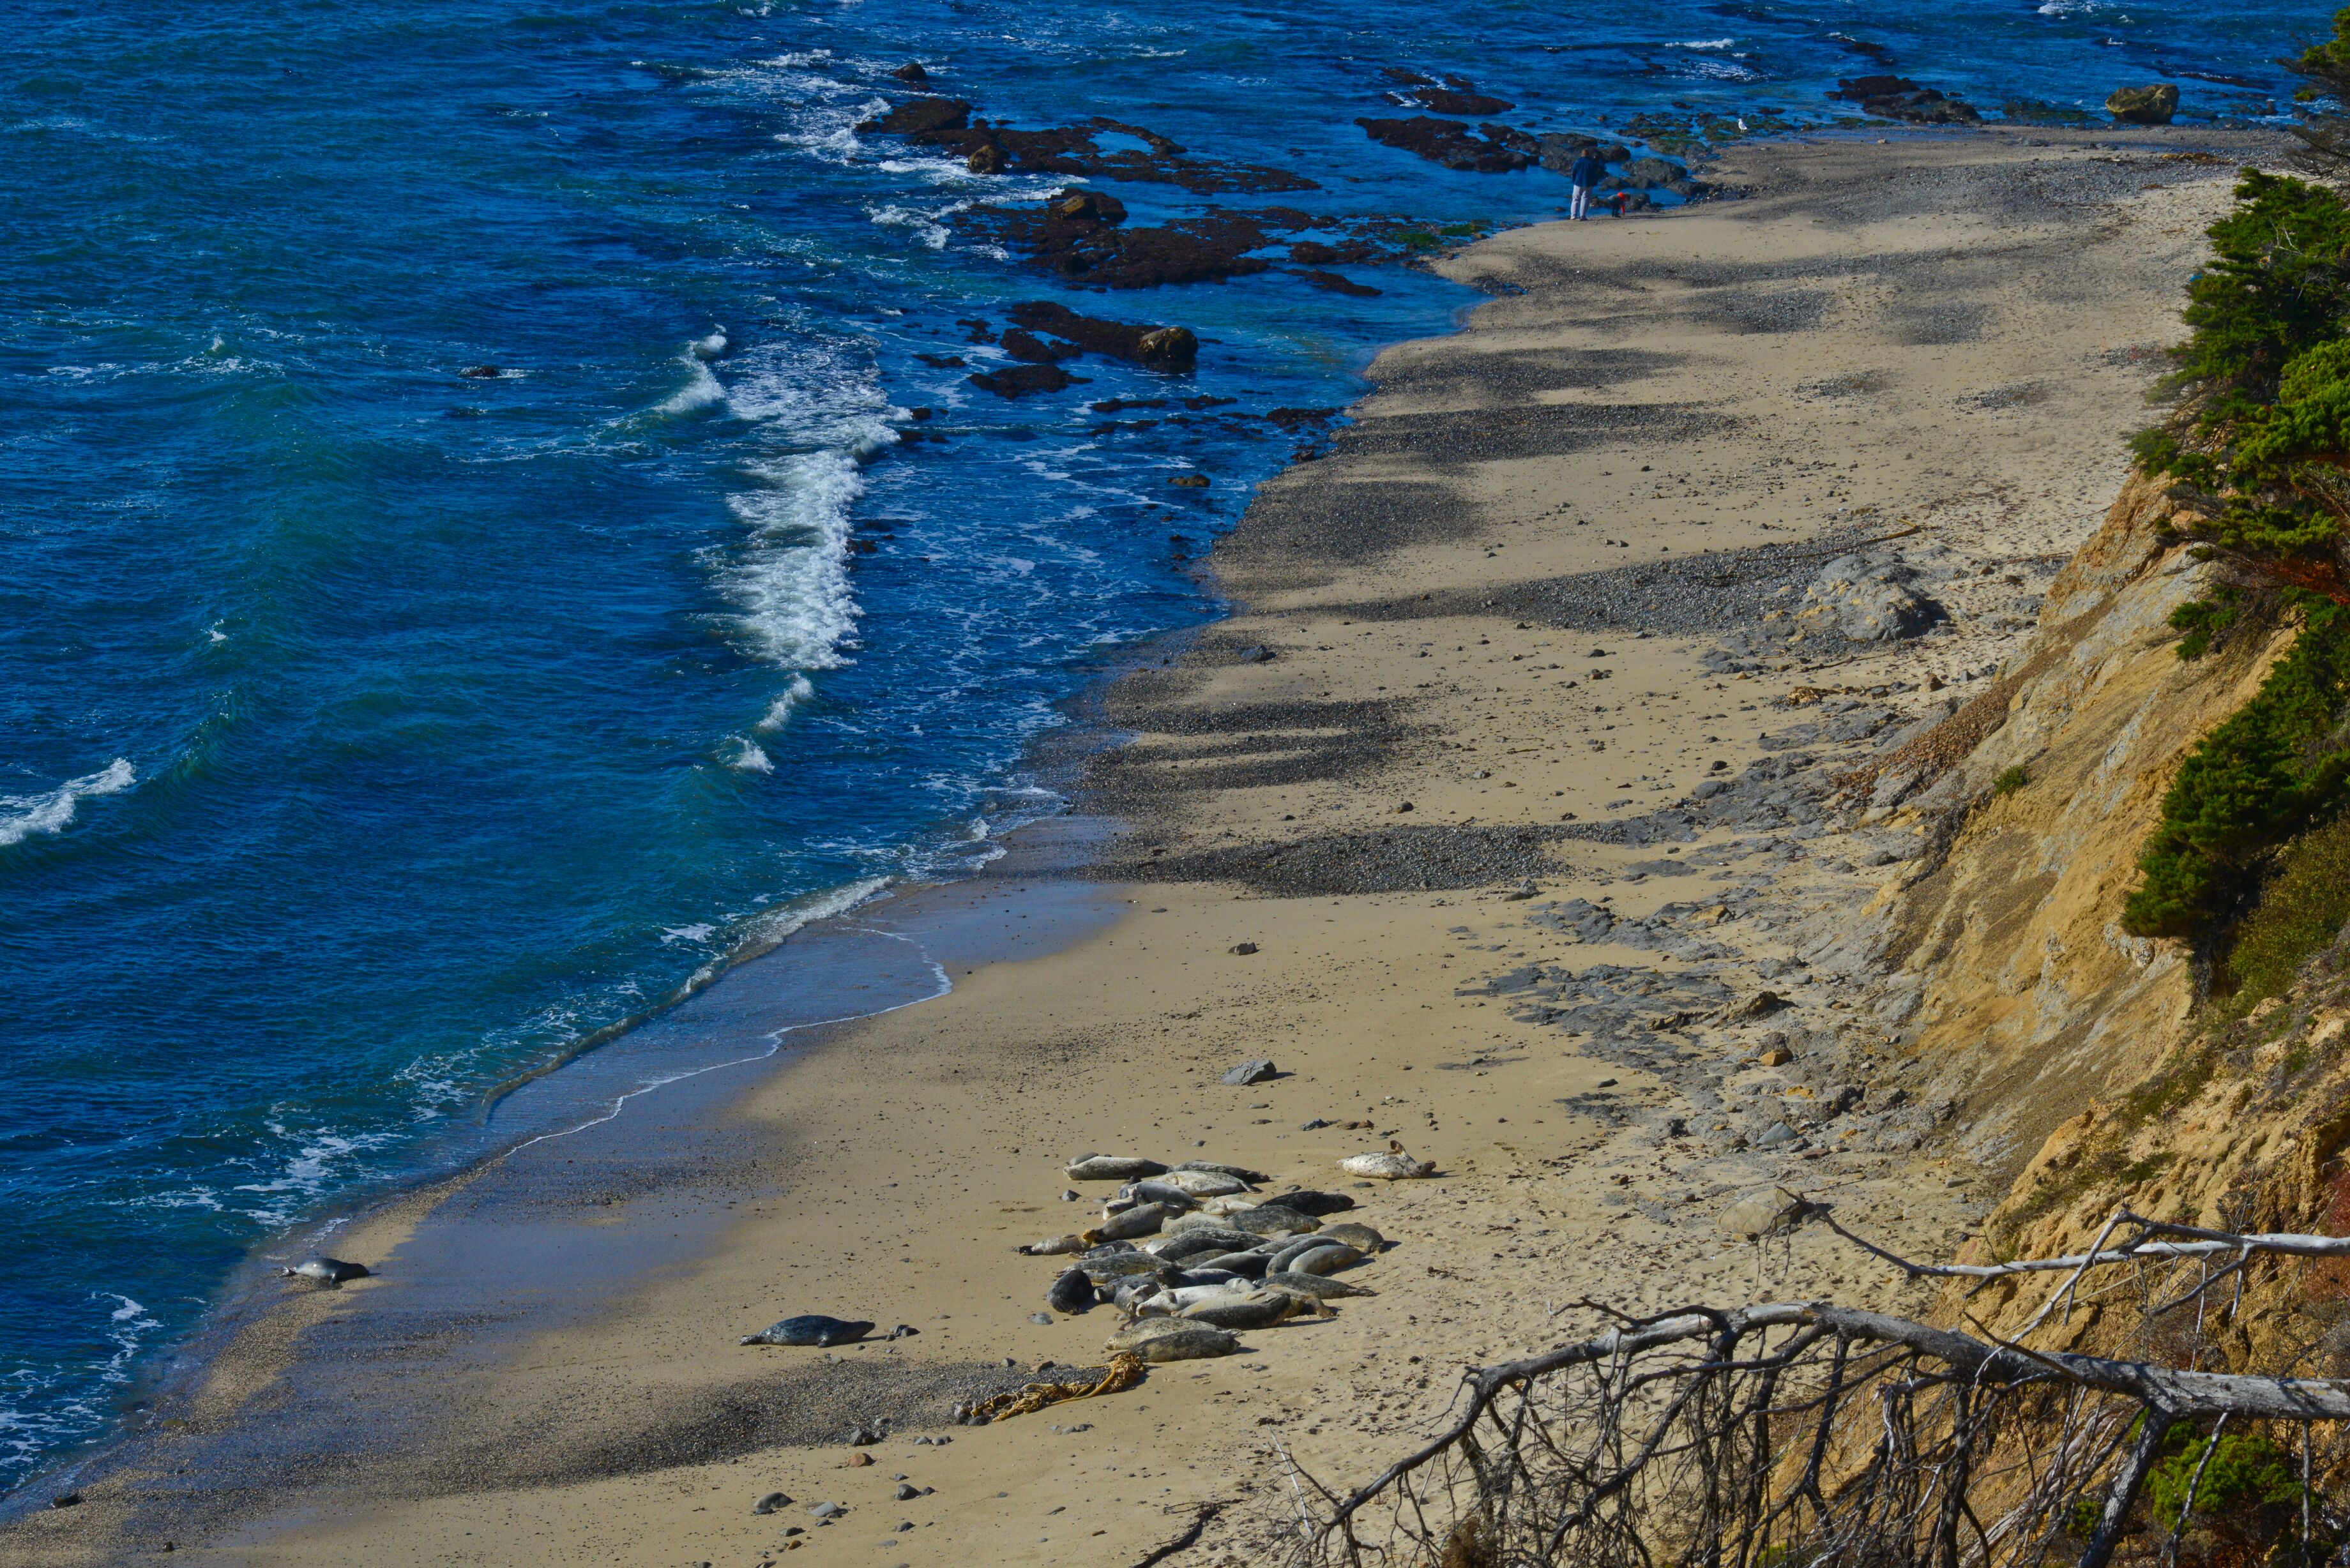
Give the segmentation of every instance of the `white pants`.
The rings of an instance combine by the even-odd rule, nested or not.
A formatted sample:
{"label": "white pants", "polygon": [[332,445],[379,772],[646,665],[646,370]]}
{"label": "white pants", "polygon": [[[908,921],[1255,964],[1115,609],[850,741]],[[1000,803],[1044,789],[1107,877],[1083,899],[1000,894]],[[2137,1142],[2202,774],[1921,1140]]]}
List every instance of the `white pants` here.
{"label": "white pants", "polygon": [[1571,201],[1570,214],[1572,220],[1582,220],[1587,217],[1591,193],[1591,187],[1578,184],[1571,187]]}

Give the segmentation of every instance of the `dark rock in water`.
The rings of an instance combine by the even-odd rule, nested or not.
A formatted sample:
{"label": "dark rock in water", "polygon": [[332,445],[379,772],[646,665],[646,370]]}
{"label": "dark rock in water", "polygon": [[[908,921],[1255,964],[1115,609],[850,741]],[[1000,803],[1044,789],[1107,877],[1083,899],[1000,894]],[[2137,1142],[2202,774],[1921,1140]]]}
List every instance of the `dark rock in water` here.
{"label": "dark rock in water", "polygon": [[1014,359],[1034,364],[1051,364],[1079,356],[1084,351],[1076,344],[1057,341],[1048,342],[1015,327],[1005,331],[1000,338],[1000,346]]}
{"label": "dark rock in water", "polygon": [[935,368],[963,368],[968,362],[959,356],[941,356],[917,352],[914,357],[918,359]]}
{"label": "dark rock in water", "polygon": [[1122,223],[1128,214],[1122,202],[1108,193],[1090,190],[1072,189],[1062,192],[1054,199],[1047,211],[1054,216],[1068,222],[1088,222],[1111,224]]}
{"label": "dark rock in water", "polygon": [[1687,171],[1682,166],[1661,158],[1645,157],[1632,160],[1626,166],[1624,179],[1628,185],[1645,189],[1663,185],[1674,180],[1684,178]]}
{"label": "dark rock in water", "polygon": [[1457,91],[1441,88],[1429,87],[1418,90],[1413,96],[1426,108],[1440,115],[1487,116],[1508,111],[1516,106],[1511,102],[1471,91]]}
{"label": "dark rock in water", "polygon": [[1439,85],[1435,79],[1405,67],[1388,67],[1381,69],[1381,75],[1389,80],[1409,87],[1435,87]]}
{"label": "dark rock in water", "polygon": [[1029,254],[1033,265],[1076,282],[1111,287],[1138,287],[1218,279],[1268,270],[1268,261],[1247,254],[1268,243],[1261,214],[1212,212],[1153,228],[1125,229],[1123,204],[1102,193],[1073,189],[1061,192],[1042,211],[985,207],[972,208],[963,221],[974,232]]}
{"label": "dark rock in water", "polygon": [[1838,89],[1827,96],[1858,104],[1870,116],[1929,124],[1977,123],[1981,116],[1970,105],[1905,78],[1889,74],[1839,80]]}
{"label": "dark rock in water", "polygon": [[842,1320],[822,1314],[803,1314],[781,1320],[757,1334],[744,1336],[738,1342],[743,1345],[827,1346],[858,1341],[873,1329],[873,1323]]}
{"label": "dark rock in water", "polygon": [[458,372],[463,379],[501,379],[504,373],[499,366],[484,364],[467,367]]}
{"label": "dark rock in water", "polygon": [[1461,171],[1509,172],[1526,168],[1534,161],[1541,147],[1532,137],[1495,125],[1482,126],[1482,137],[1460,121],[1424,116],[1409,119],[1358,119],[1357,122],[1372,140]]}
{"label": "dark rock in water", "polygon": [[1268,1059],[1253,1059],[1230,1069],[1222,1075],[1221,1082],[1225,1085],[1238,1086],[1250,1085],[1279,1076],[1274,1062]]}
{"label": "dark rock in water", "polygon": [[[1173,478],[1169,482],[1173,486],[1190,488],[1207,488],[1212,483],[1207,475],[1197,473],[1189,473]],[[1243,943],[1241,948],[1235,948],[1233,951],[1242,951],[1243,948],[1251,952],[1256,950],[1253,945]]]}
{"label": "dark rock in water", "polygon": [[973,146],[967,154],[966,166],[971,172],[990,175],[1005,173],[1010,166],[1010,158],[1000,141],[987,140]]}
{"label": "dark rock in water", "polygon": [[912,99],[896,106],[881,117],[857,124],[858,132],[916,136],[945,130],[958,130],[967,126],[972,106],[963,100],[938,98]]}
{"label": "dark rock in water", "polygon": [[1009,400],[1062,389],[1079,380],[1055,364],[1014,366],[999,371],[973,374],[968,380],[985,390]]}
{"label": "dark rock in water", "polygon": [[1295,269],[1295,274],[1318,289],[1354,296],[1369,297],[1379,296],[1383,292],[1378,288],[1358,283],[1340,274],[1325,270]]}
{"label": "dark rock in water", "polygon": [[1009,313],[1021,327],[1049,332],[1088,351],[1167,370],[1189,369],[1197,362],[1198,339],[1189,327],[1135,324],[1085,317],[1064,306],[1045,300],[1016,304]]}
{"label": "dark rock in water", "polygon": [[[916,106],[909,104],[858,129],[904,135],[920,144],[962,156],[974,172],[1023,172],[1176,184],[1193,192],[1304,191],[1319,188],[1313,180],[1280,169],[1190,158],[1181,145],[1146,128],[1097,117],[1076,125],[1028,130],[930,111],[928,119],[917,119]],[[1141,141],[1144,149],[1105,149],[1097,139],[1106,132]]]}
{"label": "dark rock in water", "polygon": [[2119,123],[2158,126],[2170,124],[2178,106],[2180,93],[2175,85],[2165,83],[2138,88],[2126,88],[2116,90],[2106,101],[2105,109]]}
{"label": "dark rock in water", "polygon": [[910,62],[889,73],[895,78],[911,84],[921,84],[929,81],[929,74],[919,62]]}

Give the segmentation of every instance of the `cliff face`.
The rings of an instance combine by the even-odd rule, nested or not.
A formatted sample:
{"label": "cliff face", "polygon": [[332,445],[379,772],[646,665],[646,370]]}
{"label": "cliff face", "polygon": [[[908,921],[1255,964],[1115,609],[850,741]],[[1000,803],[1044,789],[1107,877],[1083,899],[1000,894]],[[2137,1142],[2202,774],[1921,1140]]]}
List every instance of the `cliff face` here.
{"label": "cliff face", "polygon": [[[2166,624],[2174,606],[2202,592],[2206,569],[2157,532],[2176,509],[2159,485],[2135,478],[2051,589],[2037,637],[2004,679],[1885,769],[1873,815],[1916,814],[1942,849],[1913,880],[1881,896],[1898,985],[1908,988],[1917,1049],[1941,1092],[1959,1102],[1967,1150],[2014,1183],[1968,1251],[1970,1261],[2083,1251],[2116,1209],[2212,1229],[2342,1231],[2350,1224],[2350,933],[2309,965],[2289,992],[2235,1022],[2198,1005],[2198,975],[2182,944],[2128,938],[2117,922],[2164,792],[2187,749],[2250,698],[2294,633],[2289,627],[2185,663]],[[2257,1263],[2219,1335],[2239,1362],[2350,1371],[2350,1265]],[[2134,1301],[2085,1300],[2054,1333],[2071,1344],[2159,1353]],[[2000,1283],[1966,1300],[1965,1312],[1997,1330],[2016,1327],[2048,1293],[2047,1280]]]}
{"label": "cliff face", "polygon": [[2194,968],[2179,945],[2127,938],[2117,924],[2123,900],[2137,880],[2137,858],[2176,766],[2189,746],[2249,697],[2291,634],[2251,639],[2191,664],[2178,659],[2168,621],[2175,606],[2201,593],[2207,569],[2157,533],[2176,510],[2160,485],[2133,478],[2102,525],[2052,585],[2036,637],[1999,684],[1942,726],[1939,754],[1961,753],[1929,782],[1937,736],[1925,737],[1925,763],[1908,778],[1890,769],[1877,800],[1911,789],[1898,811],[1918,814],[1947,849],[1908,886],[1888,893],[1892,958],[1915,999],[1910,1024],[1939,1091],[1960,1103],[1966,1150],[1994,1171],[2015,1171],[2056,1127],[2139,1083],[2181,1039],[2196,992]]}

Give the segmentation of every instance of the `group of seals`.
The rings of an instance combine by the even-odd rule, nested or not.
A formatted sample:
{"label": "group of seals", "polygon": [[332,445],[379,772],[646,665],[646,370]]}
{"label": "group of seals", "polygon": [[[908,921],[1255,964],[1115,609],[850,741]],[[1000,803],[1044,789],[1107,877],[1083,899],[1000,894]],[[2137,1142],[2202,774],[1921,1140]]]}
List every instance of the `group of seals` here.
{"label": "group of seals", "polygon": [[1270,1178],[1244,1168],[1195,1161],[1171,1168],[1145,1158],[1087,1153],[1068,1161],[1063,1172],[1071,1181],[1118,1181],[1123,1185],[1105,1202],[1100,1221],[1080,1231],[1021,1246],[1023,1254],[1067,1259],[1046,1293],[1046,1305],[1070,1315],[1103,1303],[1118,1308],[1123,1322],[1105,1346],[1111,1355],[1130,1351],[1151,1362],[1228,1355],[1242,1350],[1236,1334],[1271,1327],[1298,1317],[1333,1317],[1329,1301],[1375,1293],[1331,1276],[1375,1256],[1387,1243],[1374,1228],[1352,1220],[1325,1227],[1322,1218],[1352,1210],[1357,1199],[1343,1193],[1298,1189],[1266,1197],[1255,1190]]}

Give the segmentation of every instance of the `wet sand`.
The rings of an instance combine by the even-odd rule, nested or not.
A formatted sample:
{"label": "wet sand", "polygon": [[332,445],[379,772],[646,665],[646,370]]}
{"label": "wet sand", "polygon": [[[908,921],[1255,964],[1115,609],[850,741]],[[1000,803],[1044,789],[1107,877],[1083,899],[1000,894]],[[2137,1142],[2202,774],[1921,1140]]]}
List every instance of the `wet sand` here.
{"label": "wet sand", "polygon": [[[936,963],[951,992],[857,1023],[795,1033],[791,1052],[648,1095],[621,1117],[401,1204],[336,1244],[381,1277],[259,1314],[75,1508],[23,1516],[0,1532],[0,1563],[172,1561],[328,1563],[1127,1563],[1181,1532],[1202,1503],[1224,1506],[1181,1563],[1275,1561],[1296,1465],[1333,1484],[1366,1477],[1444,1406],[1461,1369],[1588,1330],[1585,1295],[1627,1309],[1800,1294],[1901,1305],[1883,1273],[1815,1228],[1761,1251],[1716,1224],[1741,1195],[1784,1183],[1902,1249],[1947,1251],[1995,1197],[1995,1180],[1947,1152],[1956,1108],[1913,1095],[1907,1000],[1869,962],[1876,913],[1928,849],[1899,814],[1837,785],[1986,684],[2033,622],[2041,587],[2101,515],[2230,170],[2267,144],[2188,131],[2115,137],[1996,134],[1748,147],[1716,171],[1750,197],[1655,219],[1552,225],[1500,235],[1440,265],[1494,295],[1456,336],[1396,347],[1330,454],[1269,484],[1211,563],[1242,611],[1111,687],[1090,717],[1134,737],[1086,769],[1086,810],[1123,828],[1061,873],[1042,863],[859,913],[712,987],[681,1023],[764,1036],[781,1025],[761,977],[826,940],[899,944],[911,992]],[[977,1428],[951,1424],[951,1406],[1052,1363],[1098,1366],[1112,1312],[1034,1323],[1055,1264],[1012,1251],[1099,1212],[1063,1199],[1062,1160],[1088,1150],[1232,1161],[1352,1197],[1395,1247],[1347,1276],[1378,1293],[1245,1339],[1242,1356],[1156,1366],[1141,1388]],[[1852,642],[1814,585],[1853,552],[1924,606],[1909,637]],[[739,1346],[739,1336],[805,1311],[919,1331],[830,1351]],[[1336,1163],[1396,1139],[1438,1166],[1430,1179],[1357,1188]],[[1219,1075],[1254,1056],[1283,1075],[1242,1088]]]}

